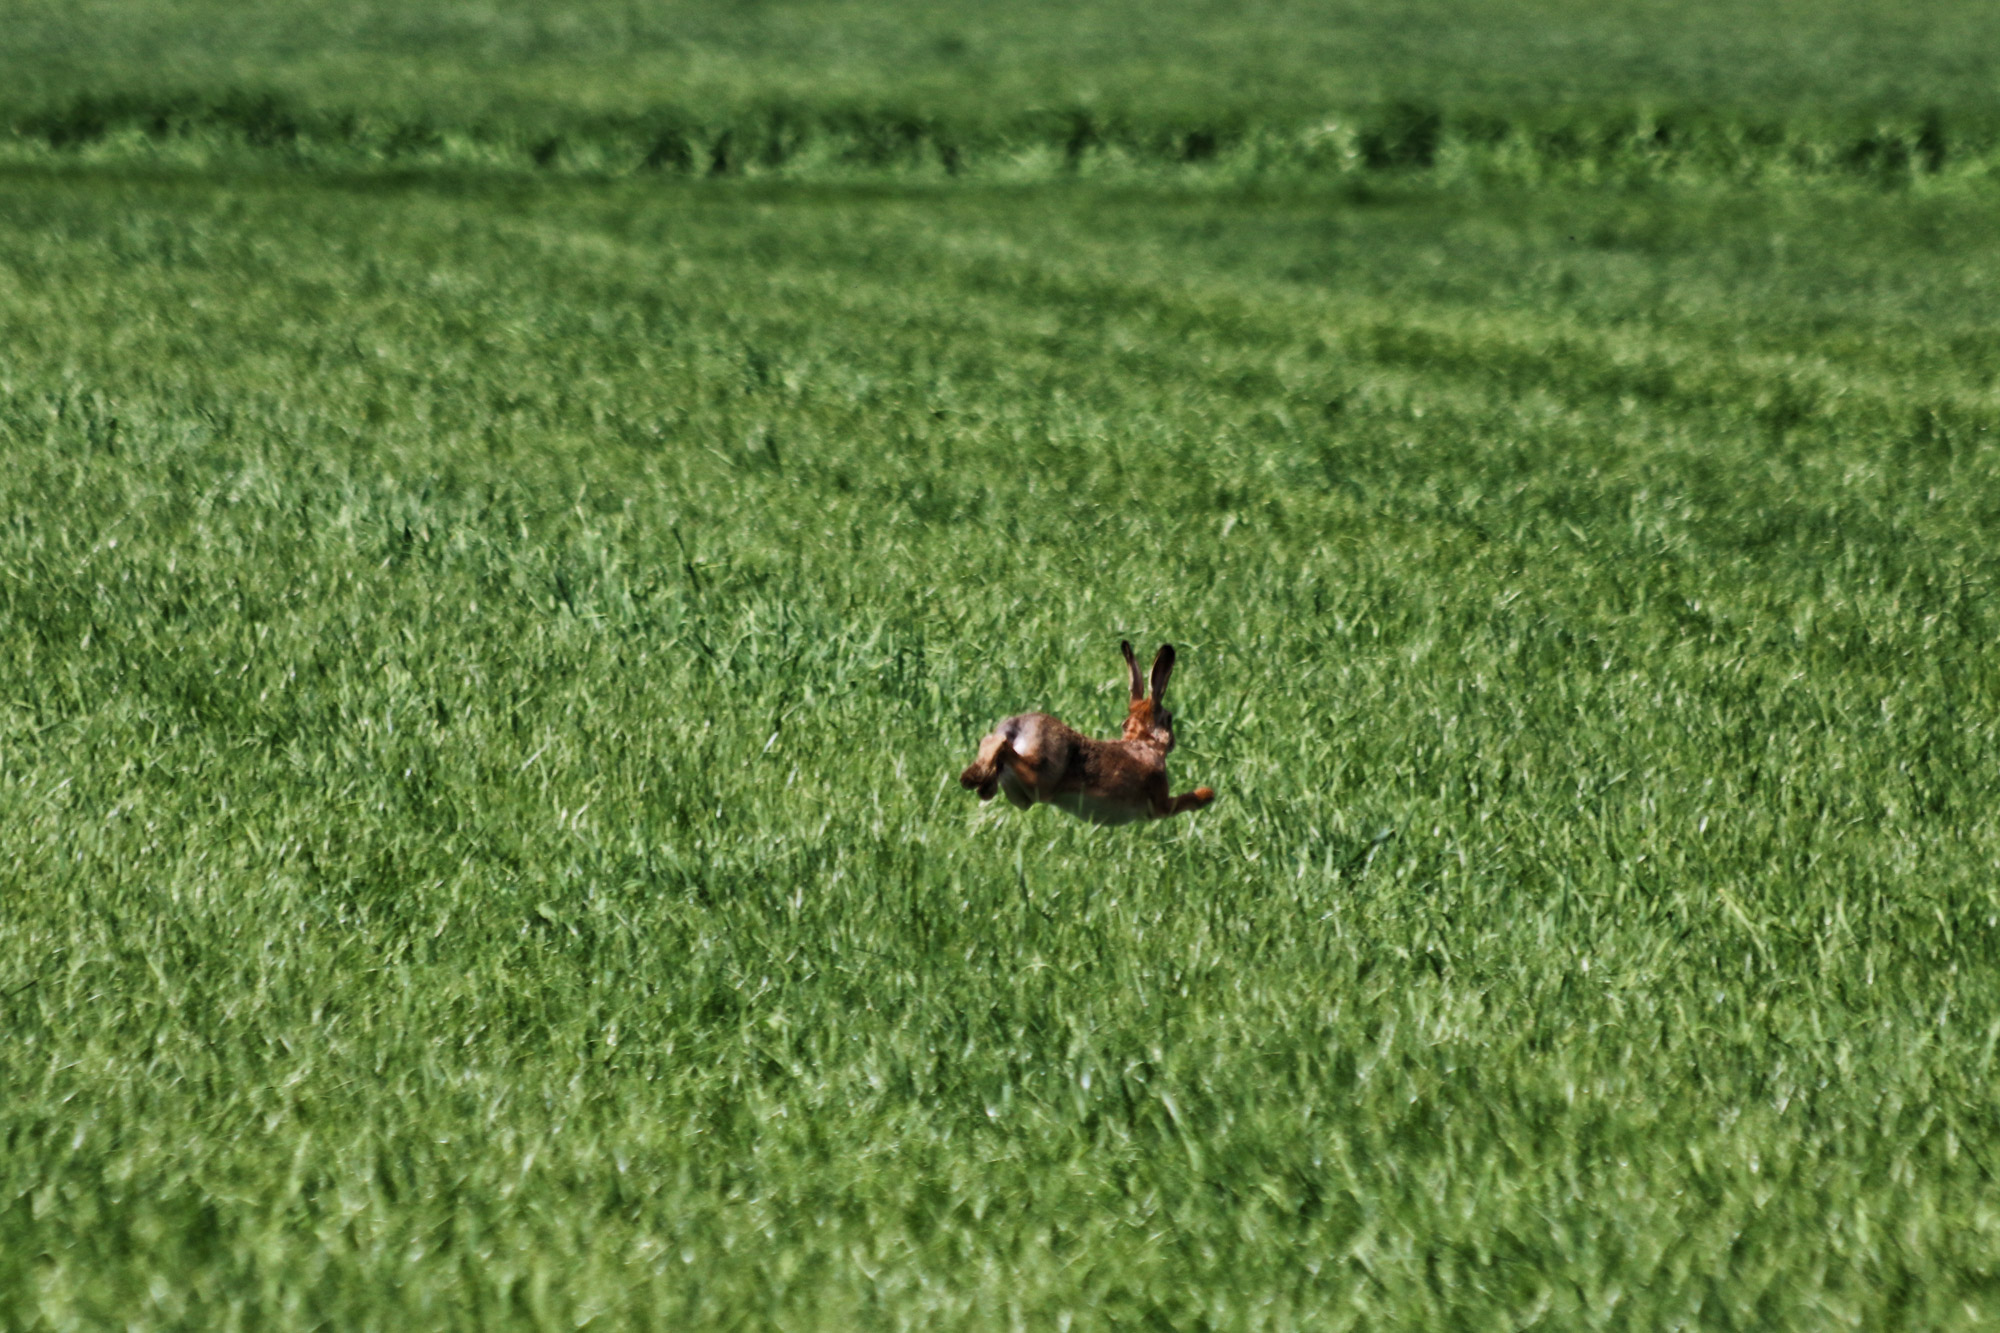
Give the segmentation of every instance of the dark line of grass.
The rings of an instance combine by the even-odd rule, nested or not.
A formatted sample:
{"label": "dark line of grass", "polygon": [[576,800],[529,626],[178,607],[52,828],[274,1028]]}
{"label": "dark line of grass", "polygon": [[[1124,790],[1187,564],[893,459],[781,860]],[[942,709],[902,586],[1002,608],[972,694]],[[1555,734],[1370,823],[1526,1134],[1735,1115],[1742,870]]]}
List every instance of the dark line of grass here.
{"label": "dark line of grass", "polygon": [[68,154],[118,143],[127,156],[183,144],[245,159],[324,167],[348,160],[433,167],[464,161],[531,172],[634,172],[692,176],[922,171],[951,177],[1021,169],[1022,160],[1040,155],[1055,174],[1087,172],[1111,162],[1154,170],[1195,169],[1241,176],[1426,172],[1443,164],[1496,175],[1755,176],[1775,172],[1896,182],[1989,163],[2000,148],[1993,117],[1934,109],[1881,115],[1801,113],[1790,118],[1749,116],[1706,108],[1461,111],[1418,100],[1336,109],[1309,121],[1072,107],[995,113],[914,110],[892,106],[765,103],[724,111],[669,107],[620,115],[552,111],[539,118],[449,121],[434,115],[312,105],[269,91],[234,89],[219,92],[80,94],[56,104],[0,109],[0,123],[20,146]]}

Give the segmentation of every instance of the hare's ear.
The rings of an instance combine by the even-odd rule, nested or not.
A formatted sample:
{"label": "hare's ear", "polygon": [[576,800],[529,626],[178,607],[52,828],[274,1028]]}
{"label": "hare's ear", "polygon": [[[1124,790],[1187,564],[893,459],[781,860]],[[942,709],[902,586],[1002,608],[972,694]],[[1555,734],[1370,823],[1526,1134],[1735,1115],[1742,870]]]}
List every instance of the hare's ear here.
{"label": "hare's ear", "polygon": [[1151,670],[1151,697],[1156,704],[1160,701],[1166,687],[1175,662],[1175,651],[1171,644],[1163,644],[1159,650]]}
{"label": "hare's ear", "polygon": [[1128,641],[1121,641],[1121,649],[1129,669],[1131,700],[1137,702],[1145,698],[1145,683],[1131,645]]}

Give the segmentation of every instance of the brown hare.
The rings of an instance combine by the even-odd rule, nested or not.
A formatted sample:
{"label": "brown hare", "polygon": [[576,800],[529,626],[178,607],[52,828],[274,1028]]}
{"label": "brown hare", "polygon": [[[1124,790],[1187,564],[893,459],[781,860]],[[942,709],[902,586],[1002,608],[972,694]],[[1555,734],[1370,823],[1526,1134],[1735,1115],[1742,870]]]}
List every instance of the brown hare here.
{"label": "brown hare", "polygon": [[1095,740],[1082,735],[1047,713],[1031,712],[1007,718],[982,740],[975,761],[963,771],[960,782],[984,801],[1003,791],[1011,803],[1023,809],[1042,802],[1094,823],[1109,825],[1166,817],[1203,808],[1216,798],[1212,788],[1200,787],[1179,796],[1171,796],[1164,759],[1174,745],[1171,717],[1161,700],[1176,658],[1172,645],[1162,645],[1150,671],[1150,696],[1129,642],[1120,643],[1130,672],[1131,703],[1120,740]]}

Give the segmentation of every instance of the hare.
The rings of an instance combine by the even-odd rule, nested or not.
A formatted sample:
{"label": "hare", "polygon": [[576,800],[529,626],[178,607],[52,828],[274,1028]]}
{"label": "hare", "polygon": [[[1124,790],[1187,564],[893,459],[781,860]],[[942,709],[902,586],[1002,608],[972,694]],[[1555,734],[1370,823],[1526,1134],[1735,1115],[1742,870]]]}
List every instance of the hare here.
{"label": "hare", "polygon": [[1176,658],[1172,645],[1162,645],[1150,671],[1150,695],[1129,641],[1120,643],[1130,674],[1131,703],[1120,740],[1088,739],[1047,713],[1031,712],[1007,718],[982,740],[975,761],[964,770],[959,781],[985,801],[1002,791],[1013,805],[1026,809],[1039,801],[1096,824],[1115,825],[1142,819],[1157,819],[1203,808],[1216,798],[1212,788],[1200,787],[1179,796],[1170,796],[1164,758],[1174,745],[1171,717],[1161,700]]}

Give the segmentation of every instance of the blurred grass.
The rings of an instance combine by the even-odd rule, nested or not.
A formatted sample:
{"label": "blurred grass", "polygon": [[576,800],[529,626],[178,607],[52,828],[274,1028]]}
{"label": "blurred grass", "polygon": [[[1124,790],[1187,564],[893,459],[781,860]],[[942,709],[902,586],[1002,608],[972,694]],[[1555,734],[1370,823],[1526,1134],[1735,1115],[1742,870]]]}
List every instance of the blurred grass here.
{"label": "blurred grass", "polygon": [[1335,3],[1048,4],[758,3],[725,6],[603,0],[552,6],[511,1],[393,6],[336,0],[301,7],[227,0],[32,1],[12,7],[0,38],[0,156],[16,161],[56,156],[205,163],[221,159],[341,166],[383,161],[577,172],[1050,174],[1148,167],[1232,175],[1474,166],[1485,172],[1855,173],[1893,178],[1948,169],[1990,175],[2000,141],[1992,101],[2000,66],[2000,12],[1961,0],[1765,4],[1550,0],[1435,0],[1390,6]]}
{"label": "blurred grass", "polygon": [[[1995,240],[1983,185],[1527,188],[1414,180],[1255,188],[565,181],[474,173],[158,174],[15,167],[0,205],[0,849],[8,909],[0,917],[0,1323],[12,1327],[1391,1327],[1987,1327],[1996,1315],[1994,730]],[[976,807],[952,777],[994,717],[1033,706],[1106,730],[1119,713],[1118,637],[1179,643],[1177,779],[1223,792],[1201,816],[1125,831]]]}
{"label": "blurred grass", "polygon": [[1074,5],[1024,0],[986,7],[886,2],[694,4],[671,0],[578,0],[555,7],[516,0],[438,0],[408,7],[330,0],[304,7],[238,0],[32,0],[16,5],[0,49],[16,93],[52,98],[115,89],[178,90],[253,85],[318,103],[367,103],[478,114],[510,107],[623,112],[658,101],[906,97],[1018,107],[1092,99],[1116,106],[1291,113],[1410,98],[1488,109],[1554,102],[1692,104],[1758,112],[1849,106],[1871,111],[1991,110],[2000,22],[1988,6],[1945,0],[1886,6],[1861,0],[1760,4],[1647,0],[1425,0],[1392,6],[1305,0]]}

